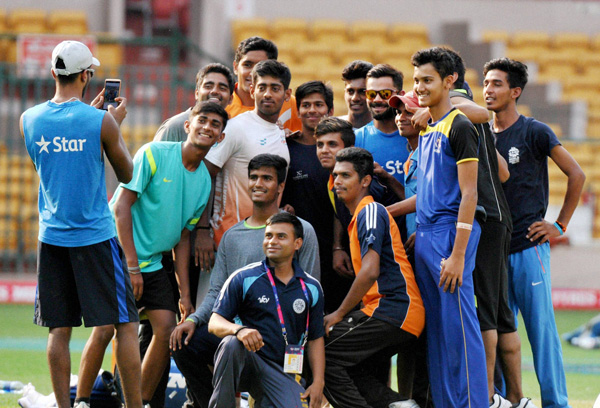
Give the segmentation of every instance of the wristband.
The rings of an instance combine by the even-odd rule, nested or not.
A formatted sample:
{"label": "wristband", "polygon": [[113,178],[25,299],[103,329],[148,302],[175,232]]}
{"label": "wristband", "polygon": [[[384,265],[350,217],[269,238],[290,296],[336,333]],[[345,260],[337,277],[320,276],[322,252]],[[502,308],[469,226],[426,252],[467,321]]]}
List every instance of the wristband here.
{"label": "wristband", "polygon": [[209,230],[210,228],[210,226],[197,226],[196,229],[205,230]]}
{"label": "wristband", "polygon": [[128,269],[129,274],[136,275],[141,273],[141,268],[139,266],[131,267],[127,266],[127,271]]}
{"label": "wristband", "polygon": [[561,229],[563,233],[566,233],[567,229],[565,225],[560,222],[561,221],[556,220],[555,222],[555,226],[556,224]]}
{"label": "wristband", "polygon": [[237,338],[238,333],[242,330],[248,328],[247,326],[243,326],[239,327],[234,333],[234,336]]}
{"label": "wristband", "polygon": [[557,220],[553,225],[557,228],[561,236],[563,235],[566,229],[567,228],[563,229],[563,228]]}
{"label": "wristband", "polygon": [[464,229],[470,231],[472,230],[472,224],[465,223],[461,222],[457,222],[456,227],[458,229]]}
{"label": "wristband", "polygon": [[196,322],[193,318],[189,317],[184,320],[187,322],[192,322],[196,324]]}
{"label": "wristband", "polygon": [[334,246],[333,251],[341,250],[344,250],[344,248],[342,247],[335,247]]}

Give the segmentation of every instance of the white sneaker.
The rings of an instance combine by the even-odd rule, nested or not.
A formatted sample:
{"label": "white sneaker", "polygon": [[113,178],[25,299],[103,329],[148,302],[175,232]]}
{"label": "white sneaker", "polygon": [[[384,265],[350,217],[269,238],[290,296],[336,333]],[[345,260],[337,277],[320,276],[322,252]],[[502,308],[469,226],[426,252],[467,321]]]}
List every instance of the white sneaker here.
{"label": "white sneaker", "polygon": [[488,406],[491,408],[512,408],[512,406],[511,402],[507,400],[498,394],[496,394],[498,393],[494,394],[492,398],[492,403]]}
{"label": "white sneaker", "polygon": [[90,408],[90,405],[84,401],[79,401],[78,403],[74,405],[74,408]]}
{"label": "white sneaker", "polygon": [[407,400],[394,402],[389,405],[389,408],[420,408],[416,401],[412,399]]}
{"label": "white sneaker", "polygon": [[519,402],[518,404],[511,406],[514,408],[537,408],[533,402],[529,398],[523,397]]}

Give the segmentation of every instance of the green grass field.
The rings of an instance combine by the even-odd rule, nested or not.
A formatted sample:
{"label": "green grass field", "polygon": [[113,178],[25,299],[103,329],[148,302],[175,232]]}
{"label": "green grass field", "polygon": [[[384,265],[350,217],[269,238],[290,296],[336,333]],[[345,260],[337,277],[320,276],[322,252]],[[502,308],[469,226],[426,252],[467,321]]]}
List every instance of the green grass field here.
{"label": "green grass field", "polygon": [[[0,305],[0,380],[18,380],[24,383],[31,382],[40,393],[47,394],[52,392],[45,352],[47,329],[35,326],[32,322],[33,305]],[[600,391],[600,350],[583,350],[563,343],[563,351],[570,401],[573,408],[591,408]],[[523,372],[523,388],[526,395],[532,398],[537,405],[541,408],[539,389],[533,369],[532,355],[521,323],[519,331],[522,340]],[[556,313],[557,326],[561,334],[577,327],[595,316],[597,312],[560,311]],[[72,355],[72,373],[77,372],[83,346],[91,330],[77,327],[73,332],[71,345]],[[19,395],[9,394],[0,394],[0,408],[16,407]],[[110,353],[107,353],[104,362],[104,369],[110,369]]]}

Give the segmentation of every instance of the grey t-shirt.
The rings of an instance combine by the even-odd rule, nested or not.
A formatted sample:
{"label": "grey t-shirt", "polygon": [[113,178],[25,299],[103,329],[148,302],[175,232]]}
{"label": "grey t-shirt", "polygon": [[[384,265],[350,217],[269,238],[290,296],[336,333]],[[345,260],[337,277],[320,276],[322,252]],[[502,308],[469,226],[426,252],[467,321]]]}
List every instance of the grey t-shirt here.
{"label": "grey t-shirt", "polygon": [[[199,325],[208,323],[215,303],[225,282],[233,272],[251,263],[263,260],[265,256],[262,246],[266,226],[258,227],[249,227],[244,220],[239,222],[226,231],[219,246],[215,263],[211,273],[209,290],[202,303],[190,317]],[[297,253],[298,262],[301,268],[315,278],[320,281],[320,261],[316,234],[311,224],[304,220],[300,219],[304,229],[303,245]]]}
{"label": "grey t-shirt", "polygon": [[188,120],[191,108],[188,108],[187,110],[168,119],[163,122],[158,129],[153,140],[156,141],[162,141],[181,142],[187,140],[187,133],[185,132],[184,125],[185,121]]}

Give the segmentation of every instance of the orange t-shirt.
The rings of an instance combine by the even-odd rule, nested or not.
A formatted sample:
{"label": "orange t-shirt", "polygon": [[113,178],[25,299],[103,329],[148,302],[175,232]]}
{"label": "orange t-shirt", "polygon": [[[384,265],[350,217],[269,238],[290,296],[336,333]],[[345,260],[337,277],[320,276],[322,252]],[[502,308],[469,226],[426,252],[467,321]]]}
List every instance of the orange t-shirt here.
{"label": "orange t-shirt", "polygon": [[360,202],[356,209],[348,228],[351,256],[354,271],[357,275],[362,267],[362,259],[371,248],[378,253],[380,258],[379,276],[375,282],[362,299],[364,306],[361,310],[366,314],[394,325],[416,336],[420,335],[424,327],[425,319],[425,310],[412,268],[406,257],[398,228],[394,220],[383,205],[375,202],[372,196],[365,196]]}
{"label": "orange t-shirt", "polygon": [[[281,109],[279,119],[283,126],[293,132],[302,130],[302,124],[299,118],[296,103],[296,98],[292,95],[289,101],[285,101]],[[242,104],[242,101],[236,93],[238,85],[236,83],[232,101],[226,108],[230,119],[235,117],[240,114],[254,109],[254,106],[246,106]]]}

